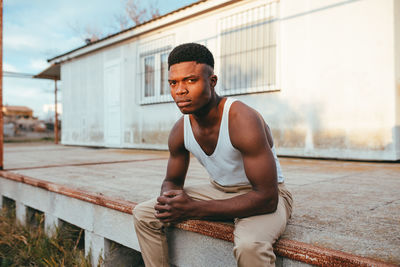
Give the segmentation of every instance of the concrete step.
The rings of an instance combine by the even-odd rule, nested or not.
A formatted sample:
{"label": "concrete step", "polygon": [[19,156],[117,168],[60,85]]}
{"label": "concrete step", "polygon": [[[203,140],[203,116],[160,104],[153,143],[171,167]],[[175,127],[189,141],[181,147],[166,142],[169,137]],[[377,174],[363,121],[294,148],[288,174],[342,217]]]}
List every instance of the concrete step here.
{"label": "concrete step", "polygon": [[[85,252],[92,251],[93,262],[97,262],[99,255],[106,259],[110,249],[110,243],[114,242],[126,248],[140,251],[133,225],[132,210],[137,203],[113,197],[107,197],[100,193],[86,191],[7,171],[0,171],[0,193],[2,197],[13,199],[16,203],[16,209],[17,219],[22,223],[26,222],[27,207],[33,208],[45,214],[45,223],[48,233],[52,233],[61,220],[77,226],[85,230]],[[170,255],[172,264],[179,267],[190,266],[236,266],[232,253],[233,243],[233,225],[228,223],[194,220],[190,220],[179,224],[168,232],[168,241],[170,245]],[[276,266],[304,266],[308,265],[325,266],[398,266],[376,259],[372,259],[289,239],[280,239],[275,243],[274,250],[278,257]],[[105,261],[112,266],[110,261]]]}

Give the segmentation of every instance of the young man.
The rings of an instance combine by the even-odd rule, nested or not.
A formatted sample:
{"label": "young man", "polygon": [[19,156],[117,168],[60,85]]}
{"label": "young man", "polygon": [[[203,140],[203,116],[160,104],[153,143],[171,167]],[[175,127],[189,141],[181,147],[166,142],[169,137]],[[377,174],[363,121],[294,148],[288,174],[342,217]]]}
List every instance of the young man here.
{"label": "young man", "polygon": [[[139,204],[134,210],[135,227],[145,264],[153,267],[168,266],[168,250],[164,229],[167,225],[188,219],[234,220],[235,226],[234,239],[234,255],[239,266],[274,266],[276,257],[271,246],[284,231],[287,221],[291,214],[292,199],[290,193],[285,189],[279,163],[275,151],[270,131],[260,114],[243,103],[232,99],[218,96],[214,89],[217,83],[217,76],[213,74],[214,62],[212,54],[206,47],[193,43],[177,46],[170,54],[168,59],[171,94],[177,106],[184,115],[176,123],[171,131],[168,143],[170,154],[165,178],[162,184],[160,196],[156,199]],[[183,188],[191,152],[207,170],[210,176],[210,184]]]}

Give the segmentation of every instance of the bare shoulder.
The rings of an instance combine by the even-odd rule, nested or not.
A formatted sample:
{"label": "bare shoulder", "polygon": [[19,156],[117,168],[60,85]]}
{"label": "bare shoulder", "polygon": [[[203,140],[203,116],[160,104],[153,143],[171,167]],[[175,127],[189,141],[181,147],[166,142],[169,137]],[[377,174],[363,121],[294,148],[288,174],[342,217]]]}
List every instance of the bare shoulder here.
{"label": "bare shoulder", "polygon": [[261,115],[254,109],[240,101],[235,101],[232,105],[229,114],[229,130],[231,142],[234,147],[240,150],[254,149],[258,146],[264,146],[269,145],[270,134],[269,133],[268,127]]}
{"label": "bare shoulder", "polygon": [[258,112],[254,109],[251,107],[240,101],[236,100],[236,101],[232,103],[229,113],[230,118],[238,119],[247,117],[247,118],[255,116],[258,116]]}
{"label": "bare shoulder", "polygon": [[169,136],[168,143],[169,150],[171,154],[178,153],[184,149],[184,117],[182,116],[174,125],[170,132]]}

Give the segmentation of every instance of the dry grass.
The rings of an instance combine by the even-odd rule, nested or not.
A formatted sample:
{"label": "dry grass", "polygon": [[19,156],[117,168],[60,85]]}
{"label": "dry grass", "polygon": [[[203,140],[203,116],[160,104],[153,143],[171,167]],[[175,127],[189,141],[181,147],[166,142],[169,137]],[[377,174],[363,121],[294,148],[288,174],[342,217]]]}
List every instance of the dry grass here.
{"label": "dry grass", "polygon": [[33,219],[37,222],[33,226],[25,227],[15,222],[15,213],[7,209],[3,209],[0,213],[0,267],[9,266],[77,266],[87,267],[91,266],[90,257],[84,255],[80,242],[82,231],[67,225],[57,229],[54,237],[49,237],[44,233],[43,220],[43,215],[38,215]]}

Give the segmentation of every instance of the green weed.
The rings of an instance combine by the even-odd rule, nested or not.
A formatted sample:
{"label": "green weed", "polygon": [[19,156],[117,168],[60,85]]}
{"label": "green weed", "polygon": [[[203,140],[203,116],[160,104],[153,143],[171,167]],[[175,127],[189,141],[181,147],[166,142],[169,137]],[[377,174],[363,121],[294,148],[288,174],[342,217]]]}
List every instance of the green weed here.
{"label": "green weed", "polygon": [[23,226],[15,222],[15,214],[4,209],[0,212],[0,267],[11,266],[27,266],[31,267],[38,266],[72,266],[87,267],[91,266],[90,255],[85,256],[81,243],[82,230],[66,225],[57,229],[55,234],[50,238],[45,234],[43,225],[44,219],[43,215],[35,215],[36,223],[32,224],[34,226]]}

